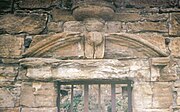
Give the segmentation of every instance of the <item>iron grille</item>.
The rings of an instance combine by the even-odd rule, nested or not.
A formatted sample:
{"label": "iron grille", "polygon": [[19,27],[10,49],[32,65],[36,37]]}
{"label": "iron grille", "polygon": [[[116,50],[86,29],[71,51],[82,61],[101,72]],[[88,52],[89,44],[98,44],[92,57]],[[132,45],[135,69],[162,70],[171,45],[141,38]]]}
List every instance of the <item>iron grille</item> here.
{"label": "iron grille", "polygon": [[[57,82],[57,90],[58,94],[57,99],[57,104],[58,112],[121,112],[116,108],[120,105],[121,106],[123,105],[121,101],[118,97],[119,97],[118,93],[119,94],[125,99],[127,100],[126,102],[127,104],[124,110],[125,111],[120,111],[123,112],[132,112],[132,81],[129,80],[125,81],[100,81],[92,82],[94,81],[76,82]],[[106,107],[103,107],[102,101],[103,101],[108,104],[109,104],[108,108],[104,109]],[[81,88],[82,92],[80,93],[77,92],[77,88]],[[105,93],[105,92],[110,94],[110,95],[103,96],[105,95],[101,95]],[[65,96],[68,97],[65,99],[69,101],[62,101]],[[91,106],[90,106],[94,101],[94,108]],[[81,107],[82,109],[77,110],[77,108],[80,108]],[[78,107],[78,103],[82,106],[80,106]],[[121,102],[121,104],[117,104],[120,102]],[[108,87],[110,88],[108,91]],[[121,90],[121,92],[118,91]]]}

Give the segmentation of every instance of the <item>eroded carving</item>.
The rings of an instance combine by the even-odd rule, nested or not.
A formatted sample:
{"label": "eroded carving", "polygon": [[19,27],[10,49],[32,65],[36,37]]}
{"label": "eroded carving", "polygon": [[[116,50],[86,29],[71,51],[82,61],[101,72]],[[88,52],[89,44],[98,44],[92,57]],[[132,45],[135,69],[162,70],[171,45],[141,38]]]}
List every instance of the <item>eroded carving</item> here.
{"label": "eroded carving", "polygon": [[101,32],[94,31],[94,32],[81,33],[75,32],[65,32],[56,34],[48,37],[43,38],[39,38],[43,40],[34,41],[35,43],[32,42],[32,44],[28,50],[22,55],[25,57],[44,57],[65,58],[70,58],[74,59],[85,58],[93,59],[102,58],[113,58],[117,59],[124,58],[136,58],[141,57],[145,58],[160,57],[166,57],[169,55],[166,50],[165,45],[162,45],[162,43],[165,44],[163,39],[159,39],[159,41],[153,42],[147,39],[142,36],[134,35],[135,34],[120,33],[108,34],[104,34]]}
{"label": "eroded carving", "polygon": [[115,9],[113,5],[112,6],[111,2],[108,2],[104,0],[95,1],[93,0],[84,0],[86,1],[78,0],[73,0],[75,1],[72,10],[73,8],[73,16],[74,16],[76,20],[83,20],[89,18],[100,18],[106,20],[111,20],[113,18],[114,14],[114,9]]}
{"label": "eroded carving", "polygon": [[[23,56],[26,57],[43,57],[44,54],[50,51],[52,52],[58,50],[56,49],[62,48],[69,45],[79,42],[82,40],[83,36],[76,32],[62,32],[64,33],[59,33],[48,37],[38,42],[24,53]],[[82,47],[78,48],[82,50],[83,50]],[[81,44],[79,45],[81,46]]]}
{"label": "eroded carving", "polygon": [[103,33],[97,32],[90,32],[86,35],[85,48],[85,57],[88,58],[103,58],[104,56],[104,49],[105,47],[104,44],[105,46],[104,37],[102,34]]}
{"label": "eroded carving", "polygon": [[[110,58],[113,54],[115,55],[119,55],[116,57],[113,58],[128,57],[134,58],[141,57],[165,57],[169,55],[166,51],[163,50],[149,42],[139,36],[133,34],[119,33],[113,33],[115,34],[110,34],[106,35],[106,41],[107,47],[105,51],[105,57]],[[119,47],[119,48],[116,47],[120,46]],[[109,49],[110,48],[112,49]]]}

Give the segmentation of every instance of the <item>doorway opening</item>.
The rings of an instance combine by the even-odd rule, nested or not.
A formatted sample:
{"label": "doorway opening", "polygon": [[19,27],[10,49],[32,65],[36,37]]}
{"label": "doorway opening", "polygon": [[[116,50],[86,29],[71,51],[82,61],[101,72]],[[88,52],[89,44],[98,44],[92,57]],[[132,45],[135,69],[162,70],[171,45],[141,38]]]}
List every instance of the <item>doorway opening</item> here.
{"label": "doorway opening", "polygon": [[57,104],[58,112],[132,112],[132,81],[128,80],[124,80],[126,81],[82,81],[66,82],[62,82],[58,81],[57,84],[57,91],[58,95],[57,100]]}

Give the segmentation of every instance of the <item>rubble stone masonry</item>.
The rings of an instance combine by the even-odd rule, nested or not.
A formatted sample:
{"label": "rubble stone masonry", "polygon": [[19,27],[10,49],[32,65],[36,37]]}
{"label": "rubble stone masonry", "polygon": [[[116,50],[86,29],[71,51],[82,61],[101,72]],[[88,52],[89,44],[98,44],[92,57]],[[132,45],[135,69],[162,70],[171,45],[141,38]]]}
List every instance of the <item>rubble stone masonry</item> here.
{"label": "rubble stone masonry", "polygon": [[129,80],[133,81],[132,102],[133,112],[180,112],[180,0],[90,0],[1,0],[0,3],[0,112],[57,112],[58,108],[56,100],[58,95],[57,94],[56,81],[64,82],[94,80]]}

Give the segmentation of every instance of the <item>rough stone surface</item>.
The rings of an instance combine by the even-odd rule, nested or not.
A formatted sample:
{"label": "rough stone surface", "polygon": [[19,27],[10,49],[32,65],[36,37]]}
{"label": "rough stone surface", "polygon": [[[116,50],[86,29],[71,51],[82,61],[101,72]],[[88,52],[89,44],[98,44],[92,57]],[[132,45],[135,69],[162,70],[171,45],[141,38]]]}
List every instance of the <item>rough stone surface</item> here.
{"label": "rough stone surface", "polygon": [[180,36],[180,30],[179,32],[180,28],[180,20],[179,22],[180,18],[180,13],[171,13],[170,16],[169,31],[169,35],[176,36]]}
{"label": "rough stone surface", "polygon": [[[30,48],[22,55],[24,56],[33,57],[31,56],[40,57],[51,57],[63,59],[66,58],[70,58],[70,59],[74,57],[75,58],[82,58],[84,55],[83,38],[83,37],[80,33],[76,32],[61,32],[63,33],[59,33],[52,35],[43,35],[35,36],[32,40],[32,44],[31,42]],[[39,50],[41,51],[39,53],[38,49]],[[42,49],[39,49],[40,47]]]}
{"label": "rough stone surface", "polygon": [[168,81],[166,82],[172,81],[176,81],[178,78],[176,71],[177,71],[177,62],[168,57],[163,57],[159,58],[152,58],[151,61],[151,66],[152,64],[151,70],[152,76],[151,74],[151,78],[152,80],[150,81]]}
{"label": "rough stone surface", "polygon": [[87,31],[99,31],[99,32],[103,30],[104,28],[104,21],[95,19],[87,19],[85,22],[85,24]]}
{"label": "rough stone surface", "polygon": [[1,17],[0,22],[0,29],[1,29],[11,34],[21,33],[26,32],[24,33],[34,34],[38,34],[42,32],[44,30],[47,17],[45,16],[47,15],[41,14],[42,15],[34,14],[29,14],[31,15],[24,14],[16,15],[8,14]]}
{"label": "rough stone surface", "polygon": [[123,31],[123,26],[121,22],[117,21],[109,21],[111,22],[106,22],[105,31],[105,32],[110,33],[118,33]]}
{"label": "rough stone surface", "polygon": [[22,108],[21,112],[57,112],[57,108],[55,107],[53,108]]}
{"label": "rough stone surface", "polygon": [[3,86],[3,83],[7,82],[11,82],[16,80],[15,79],[18,74],[18,67],[14,66],[4,66],[0,65],[0,86]]}
{"label": "rough stone surface", "polygon": [[[164,39],[165,38],[160,35],[154,34],[147,34],[144,36],[145,35],[135,34],[117,33],[113,33],[106,36],[106,45],[105,54],[105,58],[117,58],[115,59],[124,58],[131,58],[144,57],[144,58],[151,57],[166,56],[170,55],[167,52],[165,45],[163,44]],[[153,41],[149,38],[147,37],[153,37],[151,38],[155,40]],[[154,41],[157,40],[156,42]]]}
{"label": "rough stone surface", "polygon": [[47,0],[42,2],[41,0],[20,0],[20,2],[19,7],[23,8],[27,8],[31,9],[36,8],[47,8],[53,5],[55,5],[55,3],[58,3],[58,0]]}
{"label": "rough stone surface", "polygon": [[20,92],[20,87],[16,86],[17,87],[13,86],[10,86],[6,87],[1,87],[0,90],[0,107],[9,108],[11,108],[19,106],[19,98],[21,91]]}
{"label": "rough stone surface", "polygon": [[164,22],[137,22],[135,23],[127,23],[126,25],[127,29],[126,27],[127,32],[136,32],[134,33],[143,32],[157,32],[164,33],[168,33],[168,31],[167,24]]}
{"label": "rough stone surface", "polygon": [[20,108],[0,108],[0,111],[3,112],[20,112]]}
{"label": "rough stone surface", "polygon": [[53,83],[48,83],[35,82],[31,83],[24,83],[21,89],[22,89],[22,92],[20,98],[20,104],[25,106],[28,107],[55,107],[56,105],[56,94],[55,90],[54,85]]}
{"label": "rough stone surface", "polygon": [[166,109],[170,108],[171,104],[172,106],[173,101],[172,86],[172,84],[167,82],[156,82],[155,84],[154,82],[153,89],[153,108],[157,108]]}
{"label": "rough stone surface", "polygon": [[113,19],[114,20],[124,22],[129,22],[132,21],[130,22],[136,21],[140,21],[142,18],[140,14],[136,13],[119,13],[115,15]]}
{"label": "rough stone surface", "polygon": [[68,21],[70,22],[65,22],[63,26],[64,27],[64,31],[78,32],[82,32],[86,31],[86,29],[83,23],[79,21]]}
{"label": "rough stone surface", "polygon": [[[22,65],[25,66],[33,66],[29,68],[28,68],[26,76],[33,79],[40,80],[56,79],[61,80],[73,80],[77,79],[79,80],[98,79],[119,79],[119,78],[123,80],[127,78],[131,79],[133,76],[133,78],[137,78],[137,80],[144,80],[149,81],[150,79],[150,75],[148,71],[149,69],[149,63],[147,60],[135,61],[136,60],[132,61],[131,60],[127,61],[109,60],[95,60],[91,62],[91,60],[73,61],[66,61],[50,60],[46,60],[42,61],[41,59],[31,59],[27,60],[22,60]],[[50,65],[45,67],[37,68],[33,68],[36,66],[43,65],[43,63],[53,63],[50,67]],[[51,67],[54,63],[59,63],[57,67]],[[36,64],[32,62],[34,62],[39,62]]]}
{"label": "rough stone surface", "polygon": [[35,45],[39,42],[43,40],[44,39],[45,39],[50,35],[44,34],[46,35],[35,35],[32,39],[30,46],[31,47]]}
{"label": "rough stone surface", "polygon": [[53,22],[49,22],[47,25],[49,33],[50,32],[54,32],[59,33],[57,32],[62,32],[63,30],[62,25],[63,27],[63,22],[57,22],[59,23]]}
{"label": "rough stone surface", "polygon": [[140,37],[138,38],[141,38],[145,40],[146,41],[147,41],[160,49],[168,54],[170,54],[170,50],[169,52],[167,45],[166,47],[165,41],[166,37],[165,38],[162,34],[154,33],[144,33],[142,34],[138,34],[136,35]]}
{"label": "rough stone surface", "polygon": [[133,96],[133,102],[134,100],[133,106],[134,104],[133,108],[134,107],[133,111],[138,112],[143,111],[143,109],[149,109],[153,106],[152,105],[153,91],[151,85],[149,83],[144,82],[140,83],[136,83],[134,84],[133,93],[134,93]]}
{"label": "rough stone surface", "polygon": [[175,57],[180,58],[180,46],[179,48],[180,42],[180,37],[179,37],[172,39],[172,40],[170,44],[171,55]]}
{"label": "rough stone surface", "polygon": [[160,6],[163,7],[161,6],[167,7],[173,5],[171,6],[176,6],[177,5],[177,1],[175,0],[176,1],[172,0],[173,1],[165,0],[131,0],[126,4],[131,5],[138,8],[147,7],[154,6],[158,6],[156,7]]}
{"label": "rough stone surface", "polygon": [[133,22],[144,21],[152,21],[156,22],[160,21],[164,22],[162,21],[167,21],[168,19],[168,14],[162,14],[152,13],[148,13],[142,14],[144,13],[140,14],[142,13],[137,13],[133,12],[135,13],[129,13],[123,12],[121,13],[122,12],[118,13],[114,16],[113,21],[129,22]]}
{"label": "rough stone surface", "polygon": [[55,10],[54,8],[51,12],[52,16],[52,20],[56,22],[61,21],[74,21],[75,20],[73,16],[72,16],[70,11],[63,10],[55,8]]}
{"label": "rough stone surface", "polygon": [[87,18],[101,18],[105,20],[111,20],[113,18],[114,14],[114,10],[109,7],[100,6],[90,5],[84,5],[86,6],[81,6],[73,10],[73,15],[76,19],[77,20],[83,20]]}
{"label": "rough stone surface", "polygon": [[11,58],[16,58],[21,57],[22,51],[23,53],[23,48],[24,40],[23,36],[19,36],[7,35],[0,35],[0,57]]}

